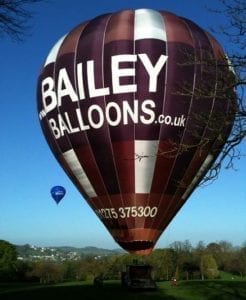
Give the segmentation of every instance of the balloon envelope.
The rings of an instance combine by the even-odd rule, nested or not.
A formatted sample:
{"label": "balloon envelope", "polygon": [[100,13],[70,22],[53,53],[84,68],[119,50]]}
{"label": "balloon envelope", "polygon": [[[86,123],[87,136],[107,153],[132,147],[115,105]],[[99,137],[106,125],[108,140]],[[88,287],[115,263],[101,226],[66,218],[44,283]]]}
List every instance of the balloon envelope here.
{"label": "balloon envelope", "polygon": [[121,11],[100,16],[79,25],[57,42],[49,54],[39,75],[37,91],[39,117],[42,129],[50,148],[65,171],[114,238],[125,250],[138,254],[146,254],[150,253],[159,237],[199,183],[218,155],[231,128],[232,120],[229,116],[233,97],[222,92],[222,79],[226,80],[231,72],[225,62],[225,56],[219,44],[213,37],[191,21],[168,12],[145,9]]}
{"label": "balloon envelope", "polygon": [[52,197],[55,201],[58,205],[59,203],[62,199],[65,196],[66,192],[65,188],[61,186],[56,186],[52,187],[50,192],[51,192]]}

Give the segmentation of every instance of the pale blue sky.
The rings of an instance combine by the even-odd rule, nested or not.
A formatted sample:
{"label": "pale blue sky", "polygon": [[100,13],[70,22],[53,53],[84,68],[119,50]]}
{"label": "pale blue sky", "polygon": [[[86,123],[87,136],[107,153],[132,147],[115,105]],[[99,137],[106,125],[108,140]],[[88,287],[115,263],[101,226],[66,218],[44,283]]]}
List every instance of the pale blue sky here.
{"label": "pale blue sky", "polygon": [[[50,49],[57,40],[79,23],[103,13],[129,8],[149,8],[167,10],[193,20],[202,27],[208,30],[210,26],[219,26],[223,21],[223,17],[212,14],[204,6],[218,7],[218,2],[201,0],[172,0],[152,1],[124,0],[113,1],[89,0],[87,5],[84,1],[79,1],[52,0],[31,7],[35,14],[32,23],[31,35],[22,43],[16,43],[6,37],[2,37],[0,47],[1,51],[0,62],[1,67],[0,94],[1,103],[0,116],[1,135],[0,139],[1,151],[0,185],[1,189],[0,206],[0,238],[15,244],[23,244],[27,243],[43,246],[94,246],[108,248],[118,248],[118,246],[62,170],[54,158],[42,134],[38,119],[36,105],[36,86],[39,70]],[[246,156],[235,162],[236,170],[222,170],[219,179],[209,186],[197,189],[171,223],[158,242],[156,247],[163,247],[175,241],[189,239],[194,246],[198,241],[202,240],[206,243],[214,241],[225,240],[231,241],[235,245],[240,245],[246,241],[246,221],[245,182]],[[66,188],[67,194],[57,207],[50,195],[50,188],[57,184],[62,185]],[[221,36],[215,34],[216,38],[220,41],[225,49],[229,50],[232,46]],[[242,145],[242,151],[246,152],[246,146]]]}

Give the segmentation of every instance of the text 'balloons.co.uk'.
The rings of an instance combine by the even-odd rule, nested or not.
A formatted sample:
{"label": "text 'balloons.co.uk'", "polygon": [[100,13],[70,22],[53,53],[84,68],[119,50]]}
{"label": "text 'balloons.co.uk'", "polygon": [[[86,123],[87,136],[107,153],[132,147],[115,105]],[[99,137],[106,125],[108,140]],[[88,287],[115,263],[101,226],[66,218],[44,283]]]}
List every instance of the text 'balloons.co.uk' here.
{"label": "text 'balloons.co.uk'", "polygon": [[38,113],[43,132],[54,155],[67,174],[109,231],[117,243],[127,251],[141,255],[149,254],[162,233],[199,183],[220,152],[232,126],[231,107],[234,100],[232,91],[225,96],[221,82],[232,75],[221,47],[213,37],[191,21],[168,12],[145,9],[138,9],[106,14],[79,25],[57,42],[49,54],[42,68],[38,81]]}

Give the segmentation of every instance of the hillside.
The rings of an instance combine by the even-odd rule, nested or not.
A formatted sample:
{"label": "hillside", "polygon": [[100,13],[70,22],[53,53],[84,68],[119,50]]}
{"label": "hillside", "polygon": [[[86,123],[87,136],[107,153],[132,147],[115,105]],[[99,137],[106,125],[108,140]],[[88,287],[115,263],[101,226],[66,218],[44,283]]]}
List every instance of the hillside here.
{"label": "hillside", "polygon": [[87,247],[79,248],[67,246],[55,247],[42,247],[27,244],[23,245],[15,245],[18,255],[18,260],[45,260],[56,261],[73,260],[77,260],[83,257],[88,256],[98,257],[111,255],[115,255],[124,253],[124,251],[120,249],[116,249],[112,250],[94,247]]}

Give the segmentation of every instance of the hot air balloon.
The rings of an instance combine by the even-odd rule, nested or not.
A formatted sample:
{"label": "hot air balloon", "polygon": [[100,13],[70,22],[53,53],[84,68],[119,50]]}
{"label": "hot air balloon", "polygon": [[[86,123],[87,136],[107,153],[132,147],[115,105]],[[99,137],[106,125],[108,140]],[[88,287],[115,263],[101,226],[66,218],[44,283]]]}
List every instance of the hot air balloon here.
{"label": "hot air balloon", "polygon": [[51,193],[52,198],[54,199],[57,204],[59,204],[59,203],[62,199],[65,196],[66,192],[65,188],[61,186],[56,186],[52,187],[50,191]]}
{"label": "hot air balloon", "polygon": [[222,79],[226,80],[232,72],[228,66],[222,48],[212,36],[190,20],[175,15],[169,12],[146,9],[124,10],[99,16],[77,26],[59,40],[48,54],[39,76],[37,90],[39,120],[45,137],[54,155],[64,170],[119,245],[128,251],[140,255],[146,255],[150,253],[163,232],[196,187],[219,154],[232,126],[231,108],[233,101],[232,91],[225,97],[222,91]]}

